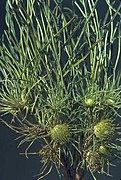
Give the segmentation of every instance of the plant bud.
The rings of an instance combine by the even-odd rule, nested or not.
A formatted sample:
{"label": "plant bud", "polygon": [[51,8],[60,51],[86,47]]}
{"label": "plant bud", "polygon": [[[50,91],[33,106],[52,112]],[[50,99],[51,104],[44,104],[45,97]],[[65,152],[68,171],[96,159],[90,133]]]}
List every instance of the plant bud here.
{"label": "plant bud", "polygon": [[106,105],[110,106],[114,106],[115,104],[114,100],[113,100],[110,98],[106,100],[105,103]]}
{"label": "plant bud", "polygon": [[96,137],[103,141],[104,140],[108,140],[112,138],[114,134],[115,130],[115,128],[113,124],[112,124],[110,120],[102,120],[102,121],[98,123],[98,124],[94,126],[94,133]]}
{"label": "plant bud", "polygon": [[112,154],[110,152],[105,145],[101,145],[99,148],[99,153],[107,156],[110,156]]}
{"label": "plant bud", "polygon": [[87,98],[85,101],[86,106],[88,107],[92,107],[94,104],[94,99],[92,98]]}
{"label": "plant bud", "polygon": [[70,134],[69,129],[67,124],[59,124],[55,125],[52,129],[51,127],[50,133],[52,138],[55,143],[63,144],[67,142],[69,139]]}

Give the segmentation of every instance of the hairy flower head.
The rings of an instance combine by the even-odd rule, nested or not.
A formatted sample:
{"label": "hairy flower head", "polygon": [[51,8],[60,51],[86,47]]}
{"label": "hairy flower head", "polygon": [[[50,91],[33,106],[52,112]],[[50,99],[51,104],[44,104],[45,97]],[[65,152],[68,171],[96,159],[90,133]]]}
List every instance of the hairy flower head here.
{"label": "hairy flower head", "polygon": [[89,166],[90,171],[95,172],[97,172],[100,167],[101,167],[102,163],[100,154],[97,152],[89,151],[86,155],[86,160],[88,168]]}

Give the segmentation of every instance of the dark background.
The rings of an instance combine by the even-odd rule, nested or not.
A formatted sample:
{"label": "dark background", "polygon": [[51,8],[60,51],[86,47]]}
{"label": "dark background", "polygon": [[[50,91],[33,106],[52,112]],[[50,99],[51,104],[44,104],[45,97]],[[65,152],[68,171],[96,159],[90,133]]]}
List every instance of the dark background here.
{"label": "dark background", "polygon": [[[40,165],[39,158],[36,156],[30,156],[29,159],[25,158],[25,156],[21,155],[18,154],[21,152],[22,152],[22,148],[18,149],[16,148],[18,144],[18,141],[13,140],[16,138],[16,134],[8,128],[3,124],[0,124],[0,180],[34,180],[37,178],[33,178],[34,175],[38,173],[41,166]],[[101,176],[97,178],[100,180],[111,180],[109,179],[116,180],[121,180],[121,164],[117,164],[117,167],[112,167],[111,170],[113,177]],[[0,0],[0,38],[6,28],[5,25],[5,6],[6,0]],[[106,11],[106,5],[105,5],[103,0],[100,0],[99,5],[100,15],[102,19]],[[55,170],[53,170],[53,171],[50,175],[45,178],[44,179],[44,180],[48,180],[52,179],[55,180],[59,180],[58,176]],[[83,179],[86,180],[92,180],[93,178],[88,175]],[[70,0],[65,0],[65,4],[68,4]],[[9,118],[9,117],[10,116],[6,117]]]}

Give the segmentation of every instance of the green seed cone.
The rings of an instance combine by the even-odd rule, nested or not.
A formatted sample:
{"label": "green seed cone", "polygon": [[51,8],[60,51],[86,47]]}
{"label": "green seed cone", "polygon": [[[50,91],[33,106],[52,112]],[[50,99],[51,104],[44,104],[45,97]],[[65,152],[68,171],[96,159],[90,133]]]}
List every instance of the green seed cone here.
{"label": "green seed cone", "polygon": [[67,124],[57,124],[59,125],[55,125],[55,127],[53,127],[50,131],[51,136],[54,142],[57,143],[61,144],[65,144],[69,139],[70,134],[69,129]]}
{"label": "green seed cone", "polygon": [[102,121],[98,123],[98,124],[94,126],[94,133],[96,136],[98,138],[103,141],[104,140],[108,140],[112,138],[114,134],[115,130],[115,128],[113,124],[112,124],[110,120],[102,120]]}

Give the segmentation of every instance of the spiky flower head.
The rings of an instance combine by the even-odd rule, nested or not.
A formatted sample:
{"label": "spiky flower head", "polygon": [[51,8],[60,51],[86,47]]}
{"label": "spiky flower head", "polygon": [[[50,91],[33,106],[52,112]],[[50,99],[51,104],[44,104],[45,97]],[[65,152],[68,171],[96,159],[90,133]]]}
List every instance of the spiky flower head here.
{"label": "spiky flower head", "polygon": [[107,120],[103,120],[99,122],[99,123],[94,126],[94,132],[95,136],[101,140],[102,141],[111,139],[114,135],[115,131],[115,127],[114,126],[110,120],[106,119]]}
{"label": "spiky flower head", "polygon": [[85,100],[86,107],[87,106],[88,107],[92,107],[94,104],[94,98],[92,97],[88,98]]}
{"label": "spiky flower head", "polygon": [[90,151],[86,154],[86,160],[88,168],[89,166],[90,171],[95,172],[96,172],[101,168],[102,164],[101,157],[99,153],[98,152]]}
{"label": "spiky flower head", "polygon": [[58,143],[61,144],[65,144],[69,139],[70,134],[68,125],[66,124],[59,124],[55,125],[52,129],[51,127],[50,133],[52,138],[54,142],[58,144]]}
{"label": "spiky flower head", "polygon": [[99,148],[99,153],[106,156],[110,156],[111,154],[111,153],[108,148],[104,145],[101,145]]}

